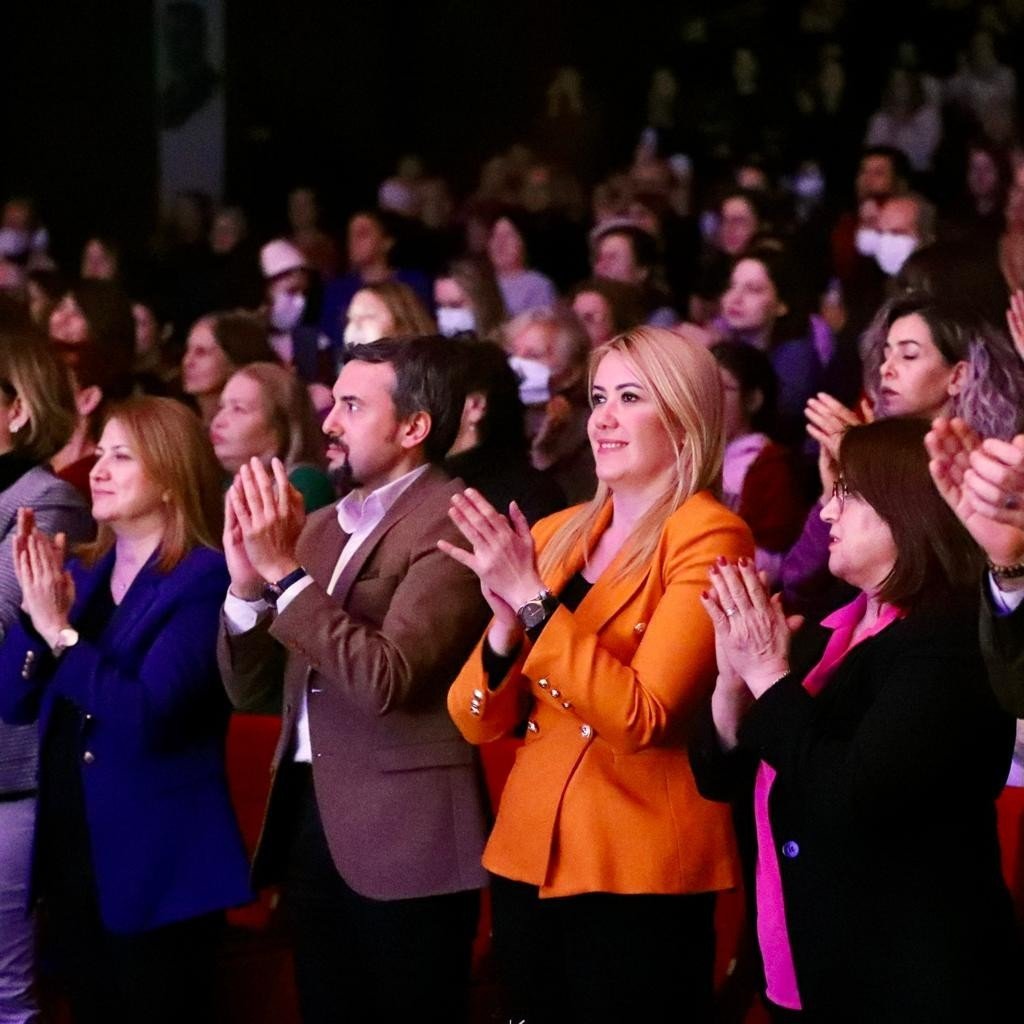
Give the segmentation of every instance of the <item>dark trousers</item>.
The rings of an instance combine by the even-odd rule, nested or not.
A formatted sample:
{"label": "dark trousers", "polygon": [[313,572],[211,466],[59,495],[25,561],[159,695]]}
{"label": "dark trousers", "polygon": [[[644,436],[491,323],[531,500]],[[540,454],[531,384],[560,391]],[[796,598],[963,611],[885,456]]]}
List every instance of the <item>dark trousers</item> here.
{"label": "dark trousers", "polygon": [[354,892],[338,874],[325,839],[308,768],[287,768],[295,777],[295,829],[287,856],[284,896],[293,930],[297,985],[304,1024],[396,1024],[403,1021],[457,1024],[467,1021],[472,946],[479,914],[479,892],[475,890],[420,898],[385,901],[371,899]]}
{"label": "dark trousers", "polygon": [[51,961],[65,983],[74,1024],[181,1024],[186,1021],[198,1024],[214,1024],[216,952],[223,932],[223,915],[216,913],[132,935],[116,935],[103,928],[97,913],[69,913],[67,905],[47,915],[45,929]]}
{"label": "dark trousers", "polygon": [[704,1024],[712,1019],[714,942],[714,895],[619,895],[598,893],[540,900],[536,887],[494,876],[492,882],[494,948],[506,998],[501,1018],[528,1024],[599,1024],[632,1021],[648,1024]]}

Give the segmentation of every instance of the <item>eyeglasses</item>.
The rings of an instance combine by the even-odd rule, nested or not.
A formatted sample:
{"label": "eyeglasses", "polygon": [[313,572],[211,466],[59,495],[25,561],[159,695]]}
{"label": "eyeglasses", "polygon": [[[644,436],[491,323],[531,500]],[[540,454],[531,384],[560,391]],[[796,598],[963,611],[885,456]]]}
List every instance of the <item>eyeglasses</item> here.
{"label": "eyeglasses", "polygon": [[837,502],[840,513],[843,511],[847,497],[851,494],[843,477],[839,476],[834,482],[831,494],[832,498]]}

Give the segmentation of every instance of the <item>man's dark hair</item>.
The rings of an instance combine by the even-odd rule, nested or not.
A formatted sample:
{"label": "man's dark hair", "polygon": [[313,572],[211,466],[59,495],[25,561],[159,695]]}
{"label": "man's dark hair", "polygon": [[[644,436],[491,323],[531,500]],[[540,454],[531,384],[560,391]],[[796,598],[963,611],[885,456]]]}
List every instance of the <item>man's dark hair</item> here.
{"label": "man's dark hair", "polygon": [[465,401],[465,388],[452,357],[452,341],[441,335],[425,335],[406,339],[385,338],[371,343],[353,346],[346,354],[345,363],[356,360],[372,364],[386,363],[392,366],[396,377],[396,385],[392,396],[397,416],[403,420],[421,411],[429,415],[431,422],[430,430],[424,442],[424,452],[428,461],[437,464],[442,463],[457,437]]}

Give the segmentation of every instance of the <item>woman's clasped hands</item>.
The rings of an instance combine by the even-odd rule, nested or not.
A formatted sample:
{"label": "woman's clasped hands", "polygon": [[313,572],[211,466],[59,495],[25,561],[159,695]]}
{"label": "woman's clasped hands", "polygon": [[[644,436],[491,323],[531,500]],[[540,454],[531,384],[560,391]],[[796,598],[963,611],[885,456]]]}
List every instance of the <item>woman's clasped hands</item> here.
{"label": "woman's clasped hands", "polygon": [[762,578],[755,571],[752,560],[743,558],[733,565],[721,556],[709,570],[710,589],[701,594],[701,601],[714,624],[720,681],[742,682],[754,698],[759,697],[772,685],[789,672],[789,647],[792,633],[800,624],[799,616],[787,619],[781,605],[781,594],[769,596]]}
{"label": "woman's clasped hands", "polygon": [[67,626],[69,612],[74,602],[75,592],[73,579],[65,567],[66,551],[66,536],[60,532],[53,539],[38,529],[31,509],[21,508],[18,512],[17,531],[13,539],[14,568],[22,593],[21,609],[29,616],[35,629],[51,647],[55,646],[59,632]]}

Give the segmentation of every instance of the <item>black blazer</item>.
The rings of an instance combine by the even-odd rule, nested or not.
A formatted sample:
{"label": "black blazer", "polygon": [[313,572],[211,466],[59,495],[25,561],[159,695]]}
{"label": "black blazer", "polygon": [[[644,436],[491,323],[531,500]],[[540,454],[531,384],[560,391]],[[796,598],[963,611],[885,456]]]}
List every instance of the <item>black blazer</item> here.
{"label": "black blazer", "polygon": [[1007,615],[1000,615],[993,605],[987,575],[983,581],[980,626],[981,643],[993,689],[1001,705],[1017,717],[1024,717],[1024,603]]}
{"label": "black blazer", "polygon": [[994,802],[1004,783],[1013,749],[1014,720],[999,709],[988,685],[978,643],[976,610],[901,619],[851,651],[818,697],[809,696],[799,675],[786,676],[754,703],[742,725],[736,751],[723,753],[707,707],[690,753],[699,790],[709,799],[732,800],[750,891],[756,850],[752,799],[755,768],[761,758],[777,770],[768,808],[780,866],[790,940],[803,1007],[825,1020],[935,1024],[1000,1020],[1010,983],[1019,967],[1010,899],[1001,876]]}

